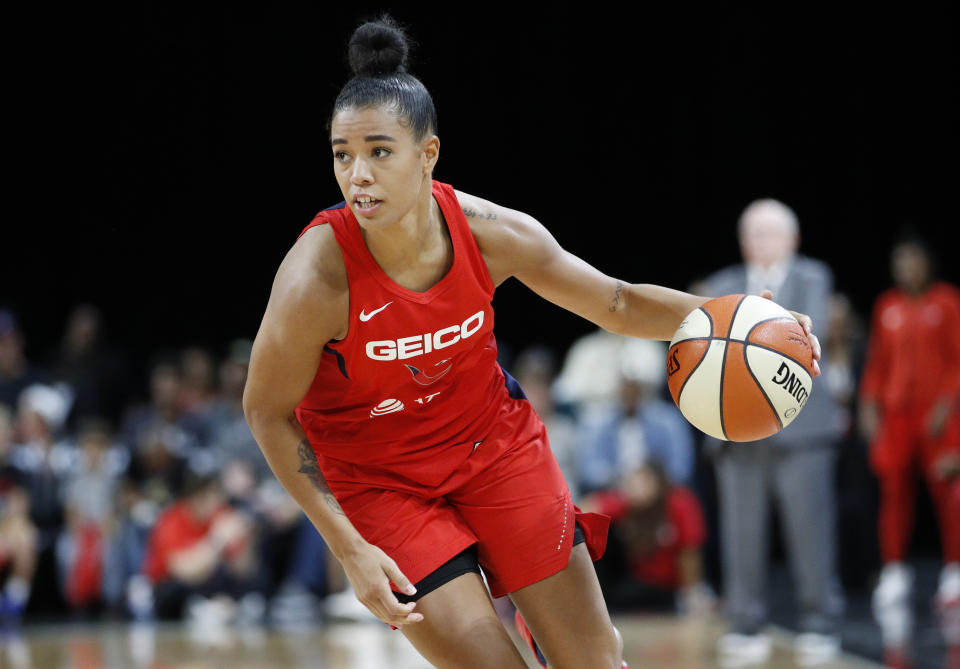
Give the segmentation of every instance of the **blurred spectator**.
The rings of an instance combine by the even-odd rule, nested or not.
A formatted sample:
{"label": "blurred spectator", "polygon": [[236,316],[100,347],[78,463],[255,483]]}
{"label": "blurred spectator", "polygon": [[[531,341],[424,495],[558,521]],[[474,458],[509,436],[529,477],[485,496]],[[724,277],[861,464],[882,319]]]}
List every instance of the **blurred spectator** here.
{"label": "blurred spectator", "polygon": [[129,452],[112,445],[109,427],[101,421],[88,420],[80,429],[75,465],[67,475],[64,486],[66,525],[58,546],[58,558],[68,604],[76,610],[85,609],[102,602],[107,545],[115,518],[115,503],[122,474],[129,464]]}
{"label": "blurred spectator", "polygon": [[[152,616],[151,589],[140,574],[150,533],[164,507],[140,491],[138,485],[131,478],[121,478],[117,484],[117,493],[114,504],[114,524],[105,547],[104,562],[104,574],[102,592],[105,603],[113,611],[118,613],[129,612],[137,619],[146,619]],[[135,605],[129,609],[132,600]],[[131,593],[139,592],[139,597]]]}
{"label": "blurred spectator", "polygon": [[521,352],[514,365],[515,376],[532,406],[545,425],[550,445],[574,499],[579,498],[579,478],[577,466],[577,442],[576,425],[571,417],[556,410],[552,392],[556,365],[555,358],[550,350],[544,347],[534,347]]}
{"label": "blurred spectator", "polygon": [[206,417],[208,425],[209,446],[220,464],[237,463],[248,469],[252,485],[258,485],[265,480],[273,479],[272,473],[246,421],[242,406],[243,393],[252,343],[248,340],[236,340],[230,344],[228,355],[219,367],[219,394],[209,402]]}
{"label": "blurred spectator", "polygon": [[0,495],[17,486],[16,471],[10,462],[14,443],[15,432],[14,417],[10,407],[0,403]]}
{"label": "blurred spectator", "polygon": [[326,548],[319,534],[272,473],[246,422],[242,406],[243,393],[252,342],[240,338],[230,343],[227,356],[219,368],[219,394],[208,405],[207,418],[211,440],[209,446],[221,472],[220,480],[231,504],[248,512],[256,519],[260,533],[260,556],[268,588],[280,591],[271,613],[284,622],[315,606],[314,596],[323,594],[326,586]]}
{"label": "blurred spectator", "polygon": [[0,403],[13,408],[17,403],[22,391],[29,385],[47,381],[46,376],[38,369],[32,366],[28,361],[24,352],[24,339],[12,312],[0,307]]}
{"label": "blurred spectator", "polygon": [[[768,620],[765,599],[765,580],[769,557],[768,532],[771,494],[776,497],[797,593],[801,631],[796,644],[797,661],[803,664],[828,661],[840,650],[836,627],[843,605],[835,564],[835,515],[834,472],[837,435],[836,404],[830,392],[813,391],[802,412],[788,428],[766,440],[737,444],[707,438],[706,445],[714,454],[719,493],[721,542],[723,551],[724,598],[732,629],[717,645],[724,662],[764,662],[771,652],[771,639],[760,631]],[[827,308],[833,285],[832,271],[823,263],[797,254],[799,227],[795,213],[780,201],[765,199],[752,202],[740,216],[738,233],[744,264],[728,267],[708,277],[703,284],[711,297],[740,293],[759,294],[765,289],[771,290],[777,304],[810,315],[821,338],[829,339]],[[830,373],[825,356],[819,363],[825,374]]]}
{"label": "blurred spectator", "polygon": [[607,553],[598,567],[607,600],[613,610],[648,609],[675,609],[685,614],[704,615],[712,612],[715,606],[715,598],[703,578],[701,550],[705,536],[702,509],[694,494],[683,486],[671,484],[662,467],[656,462],[631,470],[619,478],[617,487],[587,496],[582,503],[584,509],[609,515],[613,522]]}
{"label": "blurred spectator", "polygon": [[887,645],[894,648],[906,642],[912,574],[905,561],[914,515],[916,473],[925,478],[939,516],[944,560],[936,601],[942,609],[960,606],[960,418],[956,409],[960,391],[960,293],[954,286],[936,281],[931,248],[913,235],[895,244],[891,259],[895,287],[882,294],[875,304],[870,333],[869,353],[860,391],[860,420],[864,434],[870,441],[870,461],[880,483],[879,531],[881,554],[884,565],[873,599],[874,611],[884,631]]}
{"label": "blurred spectator", "polygon": [[[122,440],[134,449],[134,478],[140,474],[138,467],[147,459],[188,460],[200,446],[202,433],[193,417],[184,415],[178,404],[181,388],[181,375],[174,360],[161,356],[151,367],[149,378],[150,399],[148,403],[135,407],[127,412],[121,431]],[[163,444],[166,454],[156,447]],[[157,466],[149,466],[153,472]]]}
{"label": "blurred spectator", "polygon": [[672,483],[689,484],[694,464],[694,446],[690,428],[674,404],[662,398],[666,376],[665,368],[666,348],[661,342],[633,339],[623,343],[614,359],[618,364],[619,387],[616,404],[595,403],[582,409],[579,424],[580,443],[578,456],[581,487],[587,492],[613,486],[621,472],[633,470],[648,461],[658,462]]}
{"label": "blurred spectator", "polygon": [[[64,524],[63,483],[73,463],[71,447],[57,438],[69,412],[73,394],[66,385],[52,386],[33,384],[22,391],[18,405],[18,419],[21,442],[13,447],[10,460],[19,484],[28,496],[30,519],[37,529],[38,571],[49,574],[57,574],[54,551],[55,545]],[[32,606],[57,608],[62,605],[61,595],[55,579],[41,579],[36,585]]]}
{"label": "blurred spectator", "polygon": [[103,343],[103,326],[99,310],[91,304],[81,304],[71,311],[61,343],[49,362],[50,375],[53,380],[67,383],[74,389],[75,399],[68,423],[75,428],[84,418],[104,418],[118,422],[125,399],[123,395],[125,381],[124,366],[118,354],[107,349]]}
{"label": "blurred spectator", "polygon": [[13,423],[11,411],[4,405],[0,404],[0,627],[19,621],[29,598],[37,561],[37,531],[29,517],[29,497],[17,484],[15,473],[8,462],[13,442]]}
{"label": "blurred spectator", "polygon": [[187,459],[182,456],[182,435],[174,426],[155,426],[141,433],[132,453],[130,469],[130,478],[136,486],[136,494],[150,504],[154,505],[159,512],[169,504],[180,494],[188,464]]}
{"label": "blurred spectator", "polygon": [[857,425],[854,419],[857,407],[857,386],[865,364],[866,336],[861,320],[855,312],[848,297],[841,293],[835,293],[830,298],[829,302],[827,331],[821,339],[822,346],[830,361],[829,370],[823,373],[822,380],[836,401],[839,407],[838,417],[840,433],[846,435],[856,431]]}
{"label": "blurred spectator", "polygon": [[238,600],[252,592],[256,568],[254,534],[248,519],[228,506],[226,497],[216,476],[189,472],[182,497],[162,513],[151,533],[142,570],[153,585],[154,612],[159,619],[179,619],[189,599],[194,614],[220,613],[232,618]]}
{"label": "blurred spectator", "polygon": [[577,339],[567,352],[559,375],[553,387],[555,400],[562,405],[575,405],[581,408],[590,408],[597,405],[610,407],[617,404],[620,388],[622,349],[629,343],[636,340],[601,329]]}
{"label": "blurred spectator", "polygon": [[845,586],[858,589],[866,587],[875,574],[878,559],[876,521],[877,513],[877,486],[867,461],[867,450],[857,425],[857,399],[859,382],[866,356],[866,332],[863,324],[846,295],[838,293],[831,296],[829,307],[829,325],[821,343],[826,357],[831,362],[820,380],[822,388],[831,393],[838,405],[838,431],[840,435],[837,466],[838,542],[840,573]]}
{"label": "blurred spectator", "polygon": [[209,352],[200,347],[189,347],[182,352],[180,358],[181,381],[178,392],[176,402],[180,411],[186,414],[203,415],[215,397],[215,365]]}

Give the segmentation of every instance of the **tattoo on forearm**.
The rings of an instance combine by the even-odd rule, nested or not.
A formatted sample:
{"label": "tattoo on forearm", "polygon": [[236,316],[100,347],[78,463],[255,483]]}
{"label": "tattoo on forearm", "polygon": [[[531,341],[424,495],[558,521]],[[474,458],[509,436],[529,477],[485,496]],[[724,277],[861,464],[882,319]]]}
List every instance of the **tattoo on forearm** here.
{"label": "tattoo on forearm", "polygon": [[301,463],[298,472],[306,475],[314,486],[322,495],[329,508],[336,513],[340,515],[345,515],[341,507],[332,492],[320,469],[316,456],[311,445],[308,440],[304,439],[297,448]]}
{"label": "tattoo on forearm", "polygon": [[620,306],[622,302],[622,292],[624,285],[622,281],[617,281],[615,290],[615,294],[609,309],[610,312],[615,312]]}
{"label": "tattoo on forearm", "polygon": [[470,217],[474,217],[487,220],[493,220],[497,219],[497,215],[493,213],[481,213],[468,207],[464,207],[463,209],[465,216]]}

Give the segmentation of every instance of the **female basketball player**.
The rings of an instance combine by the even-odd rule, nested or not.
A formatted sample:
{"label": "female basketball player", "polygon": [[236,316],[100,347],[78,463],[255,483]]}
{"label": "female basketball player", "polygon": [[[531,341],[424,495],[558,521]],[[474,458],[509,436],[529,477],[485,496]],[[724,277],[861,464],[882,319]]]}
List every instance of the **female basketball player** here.
{"label": "female basketball player", "polygon": [[[509,593],[552,667],[621,667],[622,642],[609,617],[591,562],[604,551],[608,520],[574,507],[540,422],[514,380],[497,365],[491,301],[496,286],[513,275],[545,298],[609,330],[637,337],[669,339],[684,316],[706,299],[651,285],[631,285],[612,279],[562,249],[542,225],[528,216],[431,180],[440,151],[433,100],[422,84],[404,70],[407,46],[402,33],[387,20],[358,27],[349,46],[354,75],[337,97],[330,125],[334,172],[346,202],[319,213],[281,263],[253,350],[244,402],[247,419],[273,471],[311,519],[341,563],[359,599],[381,620],[399,628],[432,664],[451,667],[521,667],[525,666],[495,612],[478,571],[480,563],[494,597]],[[809,333],[811,320],[798,316]]]}

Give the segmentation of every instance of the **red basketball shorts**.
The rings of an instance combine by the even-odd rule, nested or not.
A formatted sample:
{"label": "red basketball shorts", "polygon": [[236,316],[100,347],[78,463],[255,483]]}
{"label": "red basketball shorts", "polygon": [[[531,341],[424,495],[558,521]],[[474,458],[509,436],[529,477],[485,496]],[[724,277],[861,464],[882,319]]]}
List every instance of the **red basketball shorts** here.
{"label": "red basketball shorts", "polygon": [[[505,400],[495,421],[481,434],[470,435],[463,443],[462,460],[438,486],[424,487],[398,473],[395,485],[373,487],[363,483],[363,466],[351,465],[352,482],[345,482],[338,475],[334,491],[347,516],[363,537],[391,557],[411,583],[419,582],[469,546],[477,544],[478,559],[494,597],[505,595],[559,572],[567,566],[572,545],[575,521],[581,527],[592,559],[599,559],[605,547],[610,518],[599,514],[582,513],[574,504],[551,449],[542,422],[524,398]],[[368,479],[382,481],[384,472],[377,469]]]}

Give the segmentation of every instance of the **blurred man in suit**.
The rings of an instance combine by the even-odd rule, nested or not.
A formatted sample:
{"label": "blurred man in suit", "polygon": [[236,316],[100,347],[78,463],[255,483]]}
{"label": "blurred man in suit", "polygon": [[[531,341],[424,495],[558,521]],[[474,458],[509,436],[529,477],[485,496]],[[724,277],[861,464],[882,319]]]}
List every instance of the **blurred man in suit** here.
{"label": "blurred man in suit", "polygon": [[[801,632],[795,649],[798,663],[808,667],[831,660],[840,649],[835,625],[844,605],[835,566],[835,502],[834,481],[835,447],[839,424],[836,405],[829,391],[815,389],[801,414],[787,429],[767,439],[749,443],[731,443],[708,439],[707,448],[712,453],[717,475],[726,606],[732,629],[718,644],[719,655],[730,662],[763,662],[770,653],[770,639],[760,631],[767,621],[764,590],[769,552],[768,535],[770,499],[776,497],[799,606]],[[739,239],[744,263],[720,270],[705,280],[706,294],[713,296],[739,293],[756,294],[769,289],[780,306],[811,315],[815,327],[826,328],[828,303],[833,287],[832,273],[824,263],[798,254],[799,230],[796,214],[780,201],[765,199],[751,202],[739,219]],[[828,375],[827,361],[820,359],[822,372]]]}

